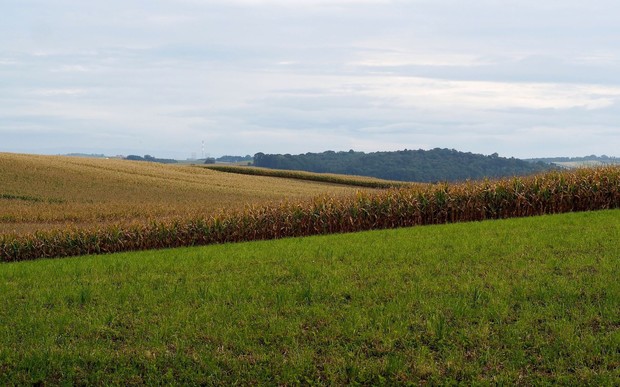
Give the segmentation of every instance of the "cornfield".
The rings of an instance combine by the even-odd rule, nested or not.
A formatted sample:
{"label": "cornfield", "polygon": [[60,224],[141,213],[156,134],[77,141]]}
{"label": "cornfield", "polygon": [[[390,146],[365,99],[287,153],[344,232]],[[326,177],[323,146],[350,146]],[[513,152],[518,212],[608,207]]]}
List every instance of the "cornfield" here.
{"label": "cornfield", "polygon": [[202,167],[207,169],[222,172],[247,175],[286,178],[346,185],[353,186],[382,189],[387,188],[410,187],[415,184],[399,181],[393,181],[361,176],[355,176],[325,173],[318,173],[290,170],[282,170],[254,167],[223,165],[208,165]]}
{"label": "cornfield", "polygon": [[148,224],[154,220],[175,219],[188,219],[199,213],[205,217],[223,211],[242,210],[246,203],[261,205],[289,200],[302,200],[319,195],[352,195],[362,188],[357,187],[260,176],[245,176],[215,171],[188,165],[168,165],[122,160],[95,159],[55,156],[21,155],[0,153],[0,234],[23,234],[44,230],[63,230],[69,227],[87,228],[138,223]]}
{"label": "cornfield", "polygon": [[179,219],[126,226],[106,226],[97,230],[74,229],[38,232],[27,235],[0,235],[0,261],[14,261],[151,249],[270,239],[423,225],[529,216],[569,212],[620,208],[620,167],[607,167],[571,171],[556,171],[530,177],[519,177],[492,181],[488,180],[458,184],[441,184],[391,189],[379,192],[362,192],[349,196],[322,196],[306,201],[286,201],[276,205],[248,206],[243,210],[189,219]]}

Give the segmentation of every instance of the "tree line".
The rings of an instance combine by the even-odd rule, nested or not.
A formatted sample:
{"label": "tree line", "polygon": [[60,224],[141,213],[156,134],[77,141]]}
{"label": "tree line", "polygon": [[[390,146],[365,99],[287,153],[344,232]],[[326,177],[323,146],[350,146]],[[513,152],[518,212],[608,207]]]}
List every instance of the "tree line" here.
{"label": "tree line", "polygon": [[173,164],[178,162],[179,161],[173,159],[157,158],[150,155],[141,156],[135,155],[130,155],[125,158],[126,160],[139,161],[145,161],[158,163],[169,164]]}
{"label": "tree line", "polygon": [[535,162],[530,162],[514,158],[507,158],[501,157],[496,153],[488,156],[449,149],[436,148],[431,150],[405,150],[390,152],[379,152],[367,153],[354,151],[342,152],[328,151],[321,153],[309,153],[296,155],[286,154],[270,154],[258,153],[254,155],[254,165],[260,167],[289,170],[299,170],[313,172],[368,176],[391,180],[420,182],[463,181],[469,179],[491,178],[528,175],[548,170],[553,167],[541,161]]}

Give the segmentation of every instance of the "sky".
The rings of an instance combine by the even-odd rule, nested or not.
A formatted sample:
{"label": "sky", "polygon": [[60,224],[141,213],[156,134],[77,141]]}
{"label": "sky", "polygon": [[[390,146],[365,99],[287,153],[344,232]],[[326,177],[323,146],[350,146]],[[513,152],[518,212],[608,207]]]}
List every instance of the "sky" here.
{"label": "sky", "polygon": [[335,151],[380,151],[441,148],[518,158],[599,155],[620,156],[620,2],[614,0],[126,0],[0,0],[0,152],[52,154],[76,153],[132,154],[181,159],[208,156]]}

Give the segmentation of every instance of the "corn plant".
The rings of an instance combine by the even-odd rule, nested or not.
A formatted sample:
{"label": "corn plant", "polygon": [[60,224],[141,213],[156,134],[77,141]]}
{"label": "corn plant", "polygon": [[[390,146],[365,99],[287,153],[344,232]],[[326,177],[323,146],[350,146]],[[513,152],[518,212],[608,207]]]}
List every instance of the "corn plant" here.
{"label": "corn plant", "polygon": [[577,211],[601,210],[620,207],[620,166],[559,172],[555,171],[536,176],[453,184],[441,184],[394,188],[377,192],[361,191],[349,196],[319,196],[307,201],[285,201],[278,204],[248,206],[244,209],[207,216],[195,216],[127,225],[104,226],[98,229],[73,229],[39,232],[25,235],[11,234],[0,236],[0,261],[13,261],[126,251],[293,237],[423,225],[529,216]]}

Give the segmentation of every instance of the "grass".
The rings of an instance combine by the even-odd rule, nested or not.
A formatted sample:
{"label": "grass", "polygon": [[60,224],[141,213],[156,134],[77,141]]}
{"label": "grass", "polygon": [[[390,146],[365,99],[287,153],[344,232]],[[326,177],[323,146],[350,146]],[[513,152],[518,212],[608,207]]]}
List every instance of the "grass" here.
{"label": "grass", "polygon": [[246,384],[380,384],[512,384],[615,385],[620,377],[620,282],[620,210],[549,216],[235,244],[4,264],[0,268],[0,384]]}
{"label": "grass", "polygon": [[354,193],[361,188],[307,181],[255,176],[242,176],[194,167],[114,160],[53,156],[43,156],[0,153],[0,234],[15,233],[21,234],[50,229],[62,229],[69,227],[89,228],[112,224],[148,223],[152,221],[200,215],[208,216],[220,211],[239,209],[249,204],[257,205],[322,195],[341,195]]}

